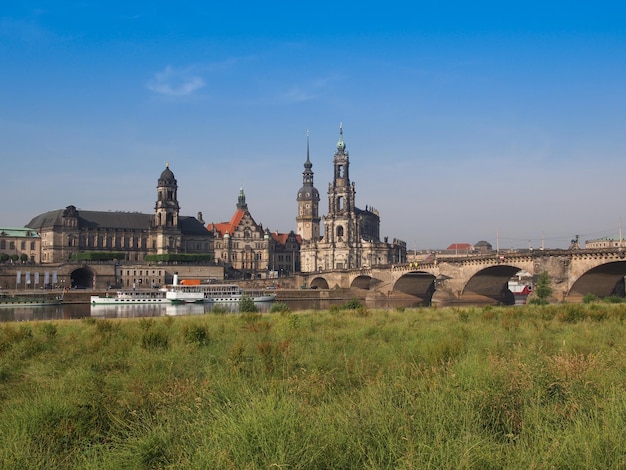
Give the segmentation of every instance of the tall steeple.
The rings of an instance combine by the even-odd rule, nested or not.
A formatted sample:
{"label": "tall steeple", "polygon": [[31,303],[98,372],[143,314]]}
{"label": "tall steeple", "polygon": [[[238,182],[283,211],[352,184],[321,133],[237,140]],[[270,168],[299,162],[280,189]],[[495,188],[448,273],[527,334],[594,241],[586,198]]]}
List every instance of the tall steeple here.
{"label": "tall steeple", "polygon": [[168,161],[166,163],[166,168],[161,174],[157,186],[157,200],[155,206],[155,227],[177,227],[180,207],[177,198],[177,182],[172,171],[170,170]]}
{"label": "tall steeple", "polygon": [[247,210],[247,205],[243,187],[241,187],[239,193],[237,207],[238,209]]}
{"label": "tall steeple", "polygon": [[333,159],[334,173],[333,179],[328,188],[328,195],[329,207],[328,214],[323,218],[324,230],[323,242],[333,246],[334,250],[326,268],[350,268],[358,265],[357,247],[360,242],[359,229],[355,207],[355,185],[349,180],[349,156],[343,137],[343,127],[340,123],[339,132],[339,139]]}
{"label": "tall steeple", "polygon": [[152,248],[155,250],[156,254],[177,253],[180,248],[181,242],[181,231],[179,225],[179,214],[180,208],[177,196],[177,182],[172,171],[169,169],[169,163],[166,162],[166,167],[159,177],[157,185],[157,200],[155,206],[155,213],[153,221],[153,226],[155,229],[155,236]]}
{"label": "tall steeple", "polygon": [[312,170],[312,164],[310,160],[309,139],[309,132],[307,129],[306,156],[306,160],[304,164],[303,179],[303,185],[297,194],[298,214],[296,218],[297,224],[297,234],[301,236],[302,240],[317,240],[319,237],[320,224],[319,209],[319,193],[313,184],[314,174]]}

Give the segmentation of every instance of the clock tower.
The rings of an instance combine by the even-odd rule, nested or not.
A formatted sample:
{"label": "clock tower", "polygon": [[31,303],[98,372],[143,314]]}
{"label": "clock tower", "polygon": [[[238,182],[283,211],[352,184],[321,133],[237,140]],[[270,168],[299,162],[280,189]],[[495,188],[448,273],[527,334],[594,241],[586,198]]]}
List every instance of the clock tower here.
{"label": "clock tower", "polygon": [[297,226],[297,235],[300,235],[303,241],[311,241],[316,242],[319,240],[320,232],[319,200],[320,199],[318,190],[314,187],[313,182],[314,174],[312,170],[312,164],[310,160],[309,149],[309,134],[307,130],[307,141],[306,162],[304,163],[303,180],[303,186],[299,191],[297,196],[298,210],[298,214],[296,218]]}

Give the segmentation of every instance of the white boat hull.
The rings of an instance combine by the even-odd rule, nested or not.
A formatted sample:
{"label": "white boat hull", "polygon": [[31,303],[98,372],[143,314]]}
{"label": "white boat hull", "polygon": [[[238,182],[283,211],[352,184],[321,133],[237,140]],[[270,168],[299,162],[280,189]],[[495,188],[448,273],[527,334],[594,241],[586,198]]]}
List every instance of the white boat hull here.
{"label": "white boat hull", "polygon": [[115,295],[107,296],[90,296],[90,303],[93,305],[126,305],[149,304],[168,304],[172,302],[166,297],[166,293],[162,291],[152,291],[117,291]]}

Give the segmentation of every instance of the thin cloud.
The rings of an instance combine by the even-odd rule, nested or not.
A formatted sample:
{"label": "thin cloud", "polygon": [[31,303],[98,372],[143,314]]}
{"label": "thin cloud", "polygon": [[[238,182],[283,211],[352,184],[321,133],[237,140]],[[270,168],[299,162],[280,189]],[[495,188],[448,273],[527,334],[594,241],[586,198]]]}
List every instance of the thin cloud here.
{"label": "thin cloud", "polygon": [[203,78],[195,74],[189,69],[176,69],[168,65],[163,71],[157,72],[154,76],[146,85],[149,90],[155,93],[171,97],[182,97],[189,96],[206,85]]}
{"label": "thin cloud", "polygon": [[294,85],[287,91],[281,95],[281,98],[289,102],[297,103],[314,100],[318,98],[328,91],[332,87],[335,82],[339,81],[343,78],[338,76],[331,77],[326,77],[314,79],[303,85]]}

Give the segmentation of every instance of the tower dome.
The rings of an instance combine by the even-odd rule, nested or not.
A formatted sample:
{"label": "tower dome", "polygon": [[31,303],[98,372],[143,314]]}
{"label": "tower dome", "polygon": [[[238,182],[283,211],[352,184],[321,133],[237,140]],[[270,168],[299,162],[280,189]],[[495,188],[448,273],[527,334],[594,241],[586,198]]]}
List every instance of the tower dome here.
{"label": "tower dome", "polygon": [[166,168],[161,174],[158,182],[159,186],[171,186],[176,185],[176,181],[175,177],[173,173],[170,169],[169,166],[169,162],[166,162]]}
{"label": "tower dome", "polygon": [[340,135],[339,140],[337,144],[337,150],[340,151],[344,151],[346,147],[345,143],[343,140],[343,127],[341,122],[340,124]]}

